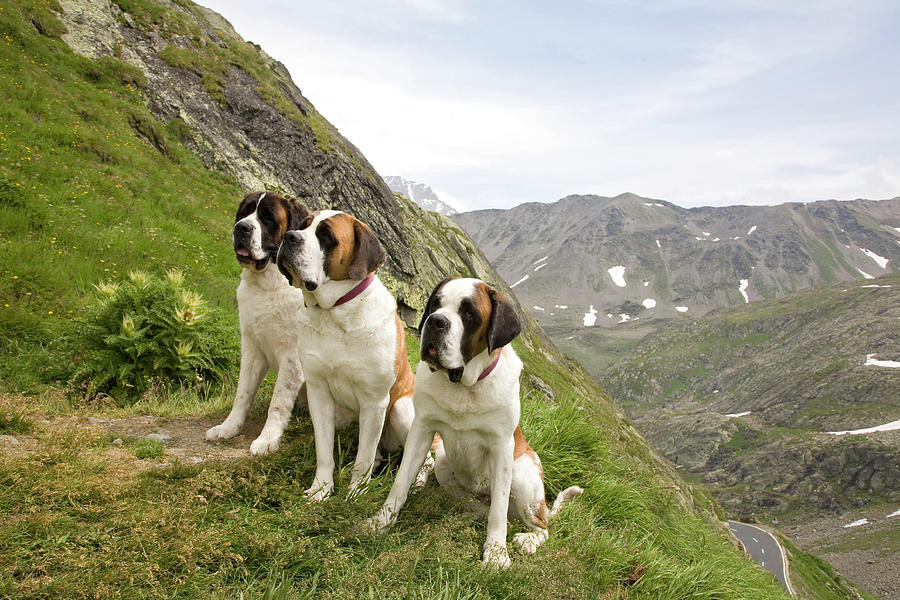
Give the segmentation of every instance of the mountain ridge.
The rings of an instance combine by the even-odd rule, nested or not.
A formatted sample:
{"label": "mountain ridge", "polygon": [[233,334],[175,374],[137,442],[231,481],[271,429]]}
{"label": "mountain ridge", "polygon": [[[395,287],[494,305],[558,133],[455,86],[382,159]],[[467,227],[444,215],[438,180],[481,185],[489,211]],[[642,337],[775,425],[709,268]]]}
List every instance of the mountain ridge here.
{"label": "mountain ridge", "polygon": [[400,193],[417,204],[420,208],[447,216],[451,216],[458,213],[458,211],[440,199],[434,190],[428,185],[405,179],[401,176],[385,176],[383,179],[390,189],[395,193]]}
{"label": "mountain ridge", "polygon": [[[743,206],[682,208],[669,202],[626,193],[613,197],[571,195],[551,204],[527,203],[508,210],[490,209],[454,215],[453,219],[467,231],[503,277],[514,284],[516,294],[564,350],[582,358],[588,356],[591,346],[618,335],[641,337],[630,330],[654,331],[662,322],[698,317],[714,309],[782,295],[810,287],[895,272],[900,261],[900,197],[886,200],[822,201],[807,204],[788,203],[772,207]],[[602,355],[584,364],[595,376],[616,357]]]}

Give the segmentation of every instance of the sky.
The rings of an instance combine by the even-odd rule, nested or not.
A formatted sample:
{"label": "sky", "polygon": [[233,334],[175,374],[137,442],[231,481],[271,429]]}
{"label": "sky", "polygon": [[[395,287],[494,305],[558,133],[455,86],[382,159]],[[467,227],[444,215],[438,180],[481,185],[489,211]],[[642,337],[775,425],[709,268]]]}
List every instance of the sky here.
{"label": "sky", "polygon": [[900,196],[900,2],[893,0],[602,0],[588,1],[342,0],[199,0],[229,20],[238,33],[286,65],[301,92],[366,156],[381,175],[397,175],[432,186],[441,198],[459,210],[511,207],[526,202],[551,202],[570,194],[616,195],[626,191],[688,207],[862,198],[881,199]]}

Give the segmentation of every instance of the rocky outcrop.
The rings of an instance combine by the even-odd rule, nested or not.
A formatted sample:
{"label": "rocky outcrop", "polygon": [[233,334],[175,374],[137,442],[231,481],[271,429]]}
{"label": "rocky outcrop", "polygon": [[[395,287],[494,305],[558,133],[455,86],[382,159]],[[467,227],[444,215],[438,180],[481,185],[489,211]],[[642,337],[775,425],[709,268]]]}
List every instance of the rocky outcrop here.
{"label": "rocky outcrop", "polygon": [[717,493],[719,500],[732,514],[743,515],[765,512],[777,514],[806,511],[811,515],[820,512],[835,514],[851,509],[887,502],[895,504],[900,501],[900,433],[886,432],[875,436],[842,440],[820,435],[804,439],[786,436],[748,452],[725,453],[710,461],[704,479]]}
{"label": "rocky outcrop", "polygon": [[[391,192],[362,154],[318,113],[293,82],[285,67],[252,43],[244,41],[221,15],[192,3],[162,0],[158,3],[164,17],[144,15],[140,3],[117,4],[108,0],[61,0],[62,15],[67,31],[62,38],[74,51],[90,58],[116,58],[140,69],[146,79],[141,88],[151,111],[164,123],[182,130],[185,143],[195,151],[209,168],[231,174],[246,191],[271,189],[297,197],[313,209],[332,208],[349,211],[373,227],[389,255],[382,273],[409,312],[420,309],[431,287],[448,271],[479,276],[497,285],[503,284],[474,245],[451,222],[430,216],[405,204]],[[428,240],[437,237],[457,251],[453,268],[449,268],[449,259],[428,250]],[[428,232],[420,228],[421,218],[431,224]]]}

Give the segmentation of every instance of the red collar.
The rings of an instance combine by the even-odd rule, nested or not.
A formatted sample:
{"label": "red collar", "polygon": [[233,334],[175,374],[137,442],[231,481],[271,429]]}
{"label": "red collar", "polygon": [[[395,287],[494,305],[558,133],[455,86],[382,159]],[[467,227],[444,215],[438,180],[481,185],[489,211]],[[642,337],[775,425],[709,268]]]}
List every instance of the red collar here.
{"label": "red collar", "polygon": [[499,350],[491,363],[480,375],[476,381],[480,381],[484,379],[494,370],[498,363],[500,358],[501,353]]}
{"label": "red collar", "polygon": [[335,307],[345,303],[357,297],[370,286],[374,279],[375,275],[371,274],[364,279],[347,293],[338,299],[333,306]]}

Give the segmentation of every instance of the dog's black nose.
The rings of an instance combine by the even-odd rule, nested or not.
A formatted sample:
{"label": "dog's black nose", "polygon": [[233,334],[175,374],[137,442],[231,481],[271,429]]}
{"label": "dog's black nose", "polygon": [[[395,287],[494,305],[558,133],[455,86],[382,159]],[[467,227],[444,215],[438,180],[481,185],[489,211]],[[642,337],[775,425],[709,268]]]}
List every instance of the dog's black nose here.
{"label": "dog's black nose", "polygon": [[450,324],[449,320],[445,316],[438,314],[431,314],[428,319],[428,324],[438,330],[444,330],[449,328]]}
{"label": "dog's black nose", "polygon": [[242,220],[235,224],[234,231],[240,233],[247,233],[251,232],[253,228],[251,224],[247,222]]}
{"label": "dog's black nose", "polygon": [[313,291],[318,288],[318,284],[316,282],[312,281],[304,281],[304,285],[308,291]]}
{"label": "dog's black nose", "polygon": [[285,234],[282,242],[291,245],[299,245],[302,241],[302,237],[298,230],[288,230]]}

